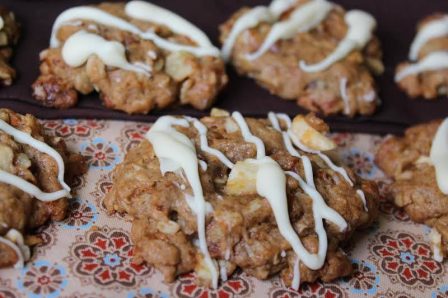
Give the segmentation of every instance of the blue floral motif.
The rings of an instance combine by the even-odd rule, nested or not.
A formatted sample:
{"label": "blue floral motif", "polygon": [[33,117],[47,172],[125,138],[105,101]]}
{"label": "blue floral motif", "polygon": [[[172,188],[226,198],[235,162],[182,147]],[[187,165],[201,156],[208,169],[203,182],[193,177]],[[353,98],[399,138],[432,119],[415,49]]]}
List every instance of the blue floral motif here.
{"label": "blue floral motif", "polygon": [[149,288],[141,288],[137,293],[134,291],[129,292],[127,296],[127,298],[148,297],[156,298],[167,298],[169,297],[168,294],[162,293]]}
{"label": "blue floral motif", "polygon": [[104,263],[109,266],[113,268],[120,265],[121,263],[121,258],[118,254],[114,253],[113,254],[107,253],[106,253],[103,258]]}
{"label": "blue floral motif", "polygon": [[63,120],[63,123],[70,126],[74,126],[78,124],[78,120],[74,119],[67,119]]}
{"label": "blue floral motif", "polygon": [[402,252],[404,251],[400,252],[400,257],[401,261],[405,263],[410,265],[414,263],[415,261],[415,256],[412,254],[408,252]]}
{"label": "blue floral motif", "polygon": [[361,177],[365,179],[373,179],[378,171],[378,169],[375,164],[373,155],[371,153],[363,151],[357,148],[352,148],[345,152],[342,157],[345,164],[353,170],[357,174]]}
{"label": "blue floral motif", "polygon": [[96,138],[91,142],[86,142],[81,145],[81,154],[86,157],[89,165],[89,167],[96,169],[112,170],[116,164],[120,162],[120,153],[119,149],[117,145],[106,140],[102,138]]}
{"label": "blue floral motif", "polygon": [[352,277],[343,279],[343,282],[348,285],[351,293],[358,294],[365,294],[372,295],[377,293],[379,283],[380,279],[376,266],[370,263],[360,260],[356,259],[352,259],[352,263],[354,268],[354,273]]}
{"label": "blue floral motif", "polygon": [[45,260],[39,260],[30,264],[29,264],[23,269],[17,282],[17,286],[22,292],[26,293],[29,298],[52,298],[59,297],[62,290],[67,286],[68,282],[65,268],[61,265],[51,263]]}
{"label": "blue floral motif", "polygon": [[68,229],[87,230],[91,228],[98,218],[98,213],[95,205],[87,201],[82,200],[77,198],[70,201],[70,209],[71,211],[68,217],[58,225],[64,229]]}
{"label": "blue floral motif", "polygon": [[448,284],[445,284],[435,291],[432,292],[431,297],[432,298],[438,298],[447,297],[448,295]]}

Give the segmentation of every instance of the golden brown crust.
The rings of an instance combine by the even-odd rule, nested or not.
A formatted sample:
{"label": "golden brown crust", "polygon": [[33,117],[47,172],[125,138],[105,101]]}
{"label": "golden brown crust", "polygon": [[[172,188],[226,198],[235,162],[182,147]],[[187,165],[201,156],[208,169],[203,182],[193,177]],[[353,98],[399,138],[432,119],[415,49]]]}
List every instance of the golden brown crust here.
{"label": "golden brown crust", "polygon": [[389,176],[393,178],[394,182],[390,185],[390,197],[397,206],[403,208],[409,215],[411,219],[419,223],[423,223],[435,228],[442,236],[442,245],[443,249],[442,253],[446,256],[448,255],[448,196],[441,192],[436,182],[434,166],[425,160],[429,155],[433,138],[441,122],[439,119],[428,123],[417,125],[406,130],[404,137],[389,137],[380,146],[376,154],[376,162],[381,169]]}
{"label": "golden brown crust", "polygon": [[[439,96],[448,94],[448,70],[444,69],[439,69],[441,70],[430,71],[408,76],[397,82],[398,87],[405,92],[412,98],[421,97],[427,100],[436,100]],[[399,64],[396,69],[396,74],[413,63],[416,63],[431,53],[438,51],[448,51],[448,36],[443,36],[445,37],[434,38],[428,41],[421,49],[418,55],[418,60],[413,62],[406,61]],[[418,23],[417,31],[421,30],[427,23],[447,16],[446,14],[440,13],[435,13],[426,17]]]}
{"label": "golden brown crust", "polygon": [[[66,217],[68,205],[67,199],[63,198],[52,202],[42,202],[19,189],[10,185],[0,182],[0,236],[4,236],[10,229],[14,229],[26,235],[50,220],[59,221]],[[49,156],[28,145],[24,145],[15,141],[11,136],[0,130],[0,169],[18,176],[35,185],[45,192],[53,192],[62,189],[57,179],[58,167],[55,160]],[[64,141],[59,138],[51,137],[45,134],[37,119],[30,115],[21,115],[7,109],[0,109],[0,119],[6,122],[17,129],[31,134],[35,139],[45,142],[59,152],[66,164],[66,181],[72,181],[73,177],[83,174],[87,169],[84,159],[80,155],[69,152],[66,147]],[[0,257],[0,268],[16,263],[10,258],[4,259]],[[0,245],[0,255],[13,253],[10,249],[6,251]]]}
{"label": "golden brown crust", "polygon": [[16,20],[14,14],[5,7],[0,6],[0,16],[3,21],[3,26],[0,30],[0,85],[7,86],[11,85],[16,76],[16,72],[14,68],[12,68],[9,62],[13,54],[13,47],[17,44],[20,34],[20,26]]}
{"label": "golden brown crust", "polygon": [[[315,63],[323,59],[335,49],[337,45],[344,37],[347,29],[344,19],[345,11],[339,6],[330,12],[328,16],[317,28],[305,33],[298,33],[291,39],[279,41],[267,52],[259,58],[252,61],[246,59],[246,55],[257,50],[269,32],[272,25],[265,23],[241,33],[235,44],[231,57],[232,63],[240,74],[253,78],[261,85],[273,93],[287,100],[295,100],[297,104],[311,111],[322,113],[326,115],[342,113],[352,116],[357,114],[368,115],[373,114],[378,104],[375,83],[371,73],[381,73],[384,69],[381,61],[382,55],[378,39],[374,36],[364,50],[355,50],[344,59],[336,63],[326,70],[316,73],[307,73],[301,70],[298,65],[299,61],[303,60],[309,63]],[[245,13],[249,8],[242,8],[229,18],[220,28],[221,35],[220,40],[224,42],[238,17]],[[341,97],[340,81],[343,77],[347,79],[347,94],[349,98],[350,111],[344,112],[344,102]],[[298,0],[297,6],[307,2],[307,0]],[[364,96],[371,97],[366,101]]]}
{"label": "golden brown crust", "polygon": [[[62,44],[72,35],[78,31],[83,30],[100,35],[108,40],[118,41],[125,46],[128,61],[132,63],[136,62],[143,63],[152,68],[151,76],[121,69],[107,67],[96,55],[91,56],[83,66],[75,68],[69,67],[62,58],[61,48],[47,49],[41,52],[40,75],[32,86],[34,98],[46,106],[58,108],[68,108],[74,106],[77,102],[78,93],[87,94],[97,90],[106,108],[120,110],[130,114],[145,114],[154,109],[163,109],[178,102],[191,105],[197,109],[207,109],[213,104],[218,94],[228,82],[224,63],[220,58],[208,56],[202,57],[197,57],[185,52],[179,53],[171,53],[159,48],[150,40],[143,40],[133,34],[85,20],[80,25],[65,25],[60,28],[57,35]],[[126,20],[144,30],[153,30],[159,35],[170,40],[189,45],[195,44],[186,37],[175,34],[165,27],[129,18],[124,12],[124,4],[101,3],[97,7]]]}
{"label": "golden brown crust", "polygon": [[[123,162],[113,170],[113,189],[106,195],[105,204],[109,211],[129,213],[133,218],[132,238],[136,248],[135,254],[138,261],[145,261],[163,272],[166,281],[173,281],[177,275],[195,270],[197,266],[197,250],[192,241],[196,236],[196,218],[185,201],[184,192],[191,192],[190,186],[179,176],[171,172],[161,175],[159,162],[150,143],[146,139],[128,152]],[[176,127],[195,142],[199,158],[209,164],[206,171],[199,171],[205,198],[213,207],[213,216],[207,216],[206,232],[209,251],[213,258],[224,261],[228,253],[227,269],[230,275],[238,266],[247,273],[261,279],[280,273],[288,285],[291,281],[295,256],[288,243],[280,234],[268,201],[257,195],[231,195],[225,190],[229,170],[215,157],[200,150],[199,137],[195,128]],[[333,223],[326,221],[326,227],[329,237],[329,245],[326,263],[320,270],[313,271],[301,265],[301,282],[312,282],[318,279],[326,281],[351,274],[351,263],[339,248],[342,242],[346,241],[356,229],[370,225],[377,215],[377,188],[375,183],[362,180],[347,169],[356,187],[364,190],[369,212],[365,211],[362,203],[355,191],[344,179],[329,168],[316,155],[309,155],[313,165],[315,185],[329,206],[346,218],[349,228],[343,233]],[[257,156],[254,144],[245,142],[239,131],[229,132],[229,117],[206,117],[200,121],[208,127],[208,145],[220,151],[234,163]],[[318,240],[315,234],[311,200],[299,186],[296,180],[288,177],[287,184],[288,202],[291,220],[305,247],[312,252],[317,252]],[[252,133],[262,139],[266,147],[266,154],[276,160],[285,171],[293,171],[304,177],[304,172],[301,160],[290,155],[284,147],[281,134],[272,128],[267,120],[259,120],[248,118],[247,122]],[[282,250],[287,254],[282,257]]]}

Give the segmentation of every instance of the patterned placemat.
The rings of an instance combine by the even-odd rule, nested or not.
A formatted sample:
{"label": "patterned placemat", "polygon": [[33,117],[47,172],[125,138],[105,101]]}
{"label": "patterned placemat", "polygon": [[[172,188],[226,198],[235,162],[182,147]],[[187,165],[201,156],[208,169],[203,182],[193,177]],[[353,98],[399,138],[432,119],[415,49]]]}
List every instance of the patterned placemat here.
{"label": "patterned placemat", "polygon": [[[407,215],[394,207],[383,198],[381,204],[381,215],[378,222],[368,230],[358,234],[346,249],[355,270],[353,277],[330,283],[316,283],[302,286],[299,292],[286,288],[278,278],[262,282],[243,274],[237,274],[218,289],[211,290],[196,286],[192,275],[185,275],[172,284],[164,284],[160,273],[151,267],[137,265],[132,262],[133,248],[129,237],[130,221],[126,216],[107,214],[103,204],[104,195],[111,186],[110,172],[123,158],[126,151],[140,142],[144,133],[148,130],[149,124],[114,121],[59,120],[42,122],[49,133],[65,138],[71,150],[79,152],[88,158],[89,172],[77,180],[75,188],[77,196],[71,203],[71,214],[65,221],[51,224],[41,230],[42,244],[34,249],[31,262],[22,270],[0,270],[0,297],[74,297],[215,297],[329,297],[448,297],[448,263],[442,264],[434,261],[427,240],[428,228],[410,221]],[[338,133],[331,136],[341,147],[338,156],[364,178],[378,180],[381,188],[387,187],[382,173],[373,163],[373,151],[382,138],[371,135]]]}

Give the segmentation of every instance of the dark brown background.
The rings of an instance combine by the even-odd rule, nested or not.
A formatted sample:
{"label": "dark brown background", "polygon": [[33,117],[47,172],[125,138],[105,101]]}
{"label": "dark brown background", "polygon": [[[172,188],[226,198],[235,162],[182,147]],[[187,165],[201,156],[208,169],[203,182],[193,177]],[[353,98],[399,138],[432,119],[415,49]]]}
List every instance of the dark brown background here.
{"label": "dark brown background", "polygon": [[[407,57],[408,49],[415,33],[415,25],[418,20],[426,15],[436,11],[448,12],[448,0],[339,0],[335,1],[348,9],[357,8],[367,10],[375,16],[378,22],[378,34],[382,42],[386,69],[385,74],[377,79],[383,104],[373,117],[359,117],[352,119],[336,116],[327,118],[334,130],[344,130],[358,132],[389,133],[398,133],[408,125],[448,115],[448,99],[444,98],[435,102],[408,99],[404,93],[400,92],[393,82],[394,69],[396,64]],[[69,110],[56,110],[42,108],[33,101],[30,95],[30,86],[38,73],[38,55],[41,49],[47,48],[52,24],[57,15],[65,9],[77,5],[83,5],[102,1],[36,0],[32,1],[18,0],[0,0],[0,4],[4,5],[14,10],[18,19],[22,24],[23,33],[12,64],[18,69],[19,78],[12,87],[0,89],[0,107],[10,107],[19,112],[30,112],[41,118],[95,118],[118,119],[141,121],[151,121],[161,114],[186,114],[197,116],[204,114],[187,107],[177,107],[162,111],[155,111],[149,115],[140,115],[130,116],[123,113],[104,109],[96,93],[83,97],[77,107]],[[304,111],[291,102],[287,102],[273,96],[249,79],[240,77],[239,78],[229,66],[230,83],[228,88],[220,95],[217,106],[231,110],[240,110],[244,115],[263,116],[270,110],[286,112],[292,115]],[[268,4],[270,0],[170,0],[160,1],[151,1],[172,10],[187,18],[205,31],[217,45],[218,25],[227,19],[233,11],[244,5],[253,6],[259,4]]]}

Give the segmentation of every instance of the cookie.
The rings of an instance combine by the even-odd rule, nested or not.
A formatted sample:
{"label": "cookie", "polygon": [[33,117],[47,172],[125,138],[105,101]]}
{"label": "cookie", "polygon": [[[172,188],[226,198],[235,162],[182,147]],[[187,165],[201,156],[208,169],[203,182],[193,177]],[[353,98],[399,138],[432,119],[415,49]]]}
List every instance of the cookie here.
{"label": "cookie", "polygon": [[87,169],[84,158],[77,154],[68,151],[63,140],[59,138],[47,136],[36,118],[31,115],[21,115],[7,109],[0,109],[0,268],[13,266],[20,267],[30,258],[30,245],[36,244],[30,235],[38,228],[50,221],[61,221],[66,217],[68,205],[67,199],[71,196],[68,184],[76,176],[83,174]]}
{"label": "cookie", "polygon": [[376,154],[376,163],[387,175],[393,178],[393,183],[389,186],[390,197],[397,206],[403,208],[413,221],[425,224],[433,228],[430,238],[433,246],[435,260],[442,261],[448,254],[448,191],[446,162],[448,158],[447,154],[448,120],[438,120],[414,126],[406,130],[404,137],[389,137],[381,144]]}
{"label": "cookie", "polygon": [[204,33],[188,21],[168,10],[143,1],[131,1],[127,3],[104,3],[94,6],[82,6],[70,8],[59,15],[54,23],[49,48],[40,53],[40,75],[32,86],[34,98],[45,106],[59,108],[68,108],[76,105],[79,95],[97,91],[106,108],[120,110],[130,114],[145,114],[154,109],[162,109],[177,103],[190,105],[197,109],[203,110],[210,107],[227,82],[224,63],[219,56],[219,50],[214,47]]}
{"label": "cookie", "polygon": [[322,0],[273,0],[269,6],[259,6],[252,8],[242,8],[234,14],[220,27],[223,57],[233,65],[238,73],[255,79],[257,83],[283,99],[294,101],[300,106],[312,111],[321,113],[325,115],[342,114],[352,117],[358,114],[365,115],[373,114],[379,104],[373,73],[379,74],[383,72],[382,54],[379,42],[374,33],[376,22],[373,16],[363,11],[357,10],[346,11],[341,7],[330,2]]}
{"label": "cookie", "polygon": [[244,118],[238,111],[230,115],[224,111],[212,110],[212,116],[203,118],[163,116],[155,122],[142,142],[128,152],[124,161],[113,170],[113,186],[105,198],[105,206],[112,212],[128,213],[133,219],[131,236],[135,247],[135,261],[148,263],[162,272],[166,282],[173,282],[178,275],[194,271],[201,285],[216,287],[219,280],[226,280],[237,268],[259,279],[266,279],[277,274],[281,275],[286,284],[297,289],[300,284],[317,280],[330,281],[352,273],[351,263],[341,247],[356,230],[370,225],[378,214],[376,183],[362,180],[350,170],[335,164],[326,154],[337,146],[325,135],[329,127],[314,115],[299,115],[292,121],[287,115],[270,113],[268,119]]}

